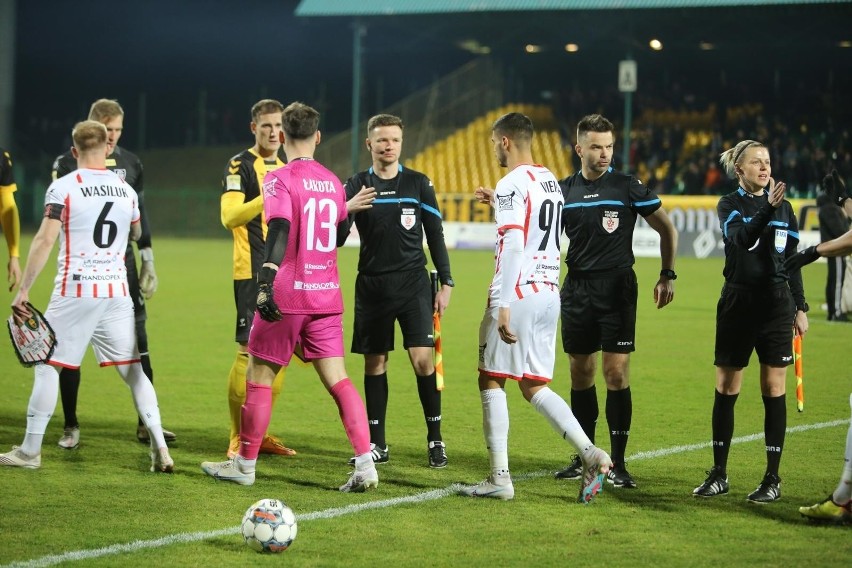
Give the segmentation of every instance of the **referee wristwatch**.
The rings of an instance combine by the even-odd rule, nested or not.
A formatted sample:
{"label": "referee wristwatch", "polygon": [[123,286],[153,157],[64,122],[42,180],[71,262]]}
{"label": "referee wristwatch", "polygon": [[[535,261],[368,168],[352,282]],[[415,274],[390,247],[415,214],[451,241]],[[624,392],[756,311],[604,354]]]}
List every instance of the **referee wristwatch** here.
{"label": "referee wristwatch", "polygon": [[668,278],[670,280],[675,280],[677,279],[677,275],[674,270],[670,269],[662,269],[660,272],[660,276]]}
{"label": "referee wristwatch", "polygon": [[805,313],[806,313],[810,310],[809,306],[807,302],[805,302],[801,305],[797,305],[797,311],[801,311]]}
{"label": "referee wristwatch", "polygon": [[442,285],[450,287],[454,287],[455,285],[454,280],[450,277],[448,277],[441,280]]}

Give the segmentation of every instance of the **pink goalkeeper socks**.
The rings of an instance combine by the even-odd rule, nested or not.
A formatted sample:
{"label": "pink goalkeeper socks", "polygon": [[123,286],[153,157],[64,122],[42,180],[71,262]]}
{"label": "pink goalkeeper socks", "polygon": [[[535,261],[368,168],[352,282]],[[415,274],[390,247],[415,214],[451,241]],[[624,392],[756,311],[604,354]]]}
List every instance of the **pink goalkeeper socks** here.
{"label": "pink goalkeeper socks", "polygon": [[271,386],[263,385],[246,381],[246,398],[245,403],[242,407],[241,417],[240,446],[239,454],[246,460],[256,460],[259,452],[261,443],[270,421],[272,401],[272,391]]}
{"label": "pink goalkeeper socks", "polygon": [[356,455],[366,454],[370,451],[369,434],[369,429],[365,407],[363,401],[348,377],[337,383],[330,389],[330,393],[336,402],[344,428]]}

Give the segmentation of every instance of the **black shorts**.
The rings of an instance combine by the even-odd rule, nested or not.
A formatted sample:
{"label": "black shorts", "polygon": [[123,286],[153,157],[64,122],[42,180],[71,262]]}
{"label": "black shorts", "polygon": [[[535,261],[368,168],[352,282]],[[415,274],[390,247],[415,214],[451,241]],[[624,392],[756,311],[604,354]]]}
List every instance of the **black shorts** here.
{"label": "black shorts", "polygon": [[793,362],[792,350],[793,327],[795,316],[795,304],[787,284],[783,283],[767,289],[754,290],[726,284],[717,305],[715,352],[714,365],[737,368],[747,367],[752,351],[756,351],[760,363],[772,366],[787,366]]}
{"label": "black shorts", "polygon": [[128,247],[126,251],[125,260],[126,273],[130,295],[132,299],[136,324],[144,325],[144,323],[147,318],[145,300],[141,292],[139,281],[139,276],[137,268],[136,261],[132,248]]}
{"label": "black shorts", "polygon": [[355,287],[354,333],[351,352],[361,354],[379,354],[394,351],[394,322],[398,320],[402,331],[404,347],[434,347],[433,326],[433,304],[429,274],[424,268],[405,272],[376,275],[358,274]]}
{"label": "black shorts", "polygon": [[234,280],[234,298],[237,312],[235,332],[235,341],[239,343],[247,343],[252,325],[254,314],[256,309],[257,291],[257,282],[253,279],[247,279],[243,280]]}
{"label": "black shorts", "polygon": [[635,331],[638,288],[636,277],[632,268],[615,274],[599,275],[591,278],[566,276],[561,291],[561,327],[563,348],[566,353],[581,355],[588,355],[601,350],[614,353],[629,353],[635,351]]}

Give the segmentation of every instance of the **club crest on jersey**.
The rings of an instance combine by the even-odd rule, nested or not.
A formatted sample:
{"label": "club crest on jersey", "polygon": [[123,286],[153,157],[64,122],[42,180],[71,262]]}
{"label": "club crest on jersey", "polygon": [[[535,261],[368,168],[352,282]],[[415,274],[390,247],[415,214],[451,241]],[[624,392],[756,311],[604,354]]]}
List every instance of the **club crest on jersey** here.
{"label": "club crest on jersey", "polygon": [[113,170],[113,171],[119,176],[122,181],[126,181],[126,176],[127,172],[126,169],[121,168],[117,168]]}
{"label": "club crest on jersey", "polygon": [[402,208],[400,220],[401,224],[406,230],[410,230],[415,226],[416,222],[415,209],[413,208]]}
{"label": "club crest on jersey", "polygon": [[619,225],[619,211],[608,211],[604,210],[602,220],[602,225],[605,230],[609,233],[613,233],[617,229]]}
{"label": "club crest on jersey", "polygon": [[513,210],[513,198],[516,192],[512,191],[511,193],[505,196],[494,193],[498,201],[498,211],[506,211]]}
{"label": "club crest on jersey", "polygon": [[263,192],[266,197],[271,197],[276,195],[275,185],[278,178],[274,178],[269,181],[263,183]]}
{"label": "club crest on jersey", "polygon": [[777,252],[782,253],[786,248],[787,237],[788,231],[785,229],[776,229],[775,232],[774,244]]}

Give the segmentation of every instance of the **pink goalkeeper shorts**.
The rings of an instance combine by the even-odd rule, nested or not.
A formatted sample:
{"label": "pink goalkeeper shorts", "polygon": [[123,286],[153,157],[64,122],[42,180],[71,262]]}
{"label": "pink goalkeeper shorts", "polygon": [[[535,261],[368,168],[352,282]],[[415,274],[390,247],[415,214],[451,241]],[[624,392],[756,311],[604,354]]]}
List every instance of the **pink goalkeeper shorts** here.
{"label": "pink goalkeeper shorts", "polygon": [[296,343],[300,343],[306,360],[344,356],[342,314],[283,314],[281,321],[267,322],[255,313],[249,338],[248,349],[251,354],[262,359],[285,366],[290,363]]}

